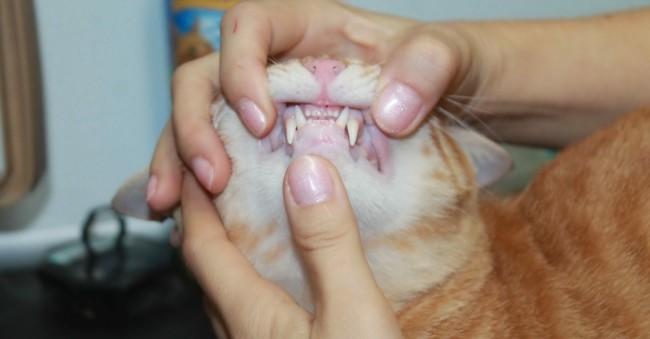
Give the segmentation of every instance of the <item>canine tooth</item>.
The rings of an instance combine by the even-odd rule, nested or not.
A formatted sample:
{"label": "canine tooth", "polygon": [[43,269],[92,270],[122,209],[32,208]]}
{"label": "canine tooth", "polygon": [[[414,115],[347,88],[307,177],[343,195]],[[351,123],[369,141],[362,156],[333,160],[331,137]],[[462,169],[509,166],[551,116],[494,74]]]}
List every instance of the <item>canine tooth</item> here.
{"label": "canine tooth", "polygon": [[345,107],[340,113],[336,121],[336,123],[339,127],[344,128],[345,128],[348,122],[349,116],[349,108],[347,107]]}
{"label": "canine tooth", "polygon": [[295,106],[295,118],[296,126],[299,128],[301,128],[306,125],[306,119],[302,111],[299,106]]}
{"label": "canine tooth", "polygon": [[296,134],[297,126],[296,118],[292,117],[286,120],[285,125],[287,142],[290,146],[292,144]]}
{"label": "canine tooth", "polygon": [[350,119],[347,123],[347,127],[350,145],[350,146],[354,146],[356,144],[359,128],[359,123],[358,121],[354,119]]}

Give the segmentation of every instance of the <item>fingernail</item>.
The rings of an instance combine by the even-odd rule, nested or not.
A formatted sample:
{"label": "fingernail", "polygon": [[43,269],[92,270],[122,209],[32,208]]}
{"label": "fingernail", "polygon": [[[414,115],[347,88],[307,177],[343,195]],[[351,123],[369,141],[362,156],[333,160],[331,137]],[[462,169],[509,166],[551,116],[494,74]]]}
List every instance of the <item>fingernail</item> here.
{"label": "fingernail", "polygon": [[394,82],[384,89],[378,100],[378,112],[376,112],[375,117],[378,121],[379,126],[388,132],[395,133],[400,132],[407,128],[415,119],[423,104],[421,97],[410,87],[398,82]]}
{"label": "fingernail", "polygon": [[196,176],[203,186],[208,189],[211,189],[214,177],[214,169],[210,163],[206,160],[202,158],[196,158],[192,160],[192,168]]}
{"label": "fingernail", "polygon": [[148,203],[155,193],[157,189],[158,181],[157,176],[153,175],[149,178],[146,189],[146,200]]}
{"label": "fingernail", "polygon": [[247,98],[243,98],[239,100],[237,106],[237,110],[245,124],[256,136],[261,136],[265,129],[266,125],[266,117],[256,104],[251,100]]}
{"label": "fingernail", "polygon": [[334,185],[326,168],[324,168],[320,162],[309,156],[304,156],[295,160],[288,173],[288,182],[290,193],[297,205],[304,207],[312,206],[329,200],[334,197]]}

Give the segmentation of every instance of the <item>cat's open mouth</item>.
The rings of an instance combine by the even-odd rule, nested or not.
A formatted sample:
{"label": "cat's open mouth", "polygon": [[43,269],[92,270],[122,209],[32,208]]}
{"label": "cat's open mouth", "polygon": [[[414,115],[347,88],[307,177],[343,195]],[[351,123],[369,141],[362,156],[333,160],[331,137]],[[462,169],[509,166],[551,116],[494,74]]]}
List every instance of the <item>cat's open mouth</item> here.
{"label": "cat's open mouth", "polygon": [[390,152],[387,138],[374,124],[368,110],[340,106],[307,104],[303,103],[276,103],[276,108],[279,113],[278,120],[272,132],[262,143],[265,151],[270,152],[282,150],[290,157],[306,154],[317,154],[332,159],[346,154],[356,163],[366,162],[379,172],[386,173],[389,167],[389,156]]}

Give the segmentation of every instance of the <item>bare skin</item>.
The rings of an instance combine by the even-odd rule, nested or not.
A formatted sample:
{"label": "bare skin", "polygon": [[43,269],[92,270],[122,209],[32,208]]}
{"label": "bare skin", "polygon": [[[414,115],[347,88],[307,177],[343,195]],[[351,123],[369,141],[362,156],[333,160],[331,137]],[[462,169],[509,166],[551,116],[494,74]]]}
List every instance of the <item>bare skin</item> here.
{"label": "bare skin", "polygon": [[[326,54],[350,56],[383,64],[383,69],[373,112],[378,125],[389,135],[402,136],[412,132],[438,102],[451,110],[455,107],[441,97],[445,95],[456,101],[472,97],[464,102],[504,140],[517,143],[560,147],[584,135],[634,107],[650,104],[646,89],[650,87],[650,67],[646,60],[650,52],[650,40],[640,33],[650,30],[650,9],[573,20],[557,21],[465,22],[425,23],[367,12],[328,1],[254,1],[242,3],[229,11],[223,21],[222,52],[182,65],[173,77],[173,115],[160,139],[152,161],[148,200],[152,208],[164,211],[179,202],[182,166],[192,169],[204,187],[214,194],[225,188],[230,172],[230,163],[216,134],[209,123],[209,105],[216,92],[223,92],[230,103],[239,109],[247,126],[258,136],[264,136],[273,124],[276,114],[266,89],[265,65],[269,56],[276,58]],[[396,97],[395,86],[406,88],[407,98]],[[389,109],[401,103],[403,110]]]}
{"label": "bare skin", "polygon": [[[305,336],[356,337],[382,323],[388,336],[400,336],[390,315],[385,313],[383,296],[377,293],[371,276],[358,277],[358,281],[336,290],[370,291],[366,294],[344,294],[350,299],[342,300],[329,293],[316,294],[315,299],[331,307],[311,315],[301,310],[276,287],[260,279],[218,227],[218,217],[209,201],[209,195],[221,192],[227,183],[231,170],[228,158],[210,123],[208,107],[216,92],[222,92],[242,116],[242,120],[255,135],[264,136],[273,124],[276,114],[267,92],[265,67],[268,57],[280,58],[327,54],[348,56],[382,64],[383,68],[372,113],[377,123],[391,137],[410,134],[437,105],[462,115],[465,111],[456,104],[464,104],[503,140],[520,143],[560,147],[579,138],[637,106],[650,105],[650,63],[650,41],[644,32],[650,31],[650,9],[574,20],[424,23],[372,13],[326,1],[244,1],[227,13],[222,26],[222,52],[182,65],[174,75],[172,90],[174,102],[172,118],[160,139],[151,164],[151,177],[148,189],[148,202],[155,210],[165,210],[183,201],[186,234],[183,244],[186,259],[216,309],[228,309],[228,318],[223,319],[227,331],[243,337],[286,337]],[[285,198],[294,236],[299,238],[318,225],[340,225],[332,232],[357,233],[354,217],[345,210],[349,204],[339,189],[327,203],[299,207],[285,188]],[[359,258],[358,243],[345,236],[323,233],[332,243],[319,243],[314,252],[318,258],[327,258],[328,248],[338,248],[339,260],[347,261],[349,272],[367,272],[367,263]],[[304,258],[314,284],[326,281],[339,282],[341,271],[328,269],[332,262]],[[334,169],[326,161],[314,161],[314,166],[327,169],[336,187],[341,187]],[[379,310],[361,319],[351,317],[373,309]],[[183,167],[191,169],[194,176],[188,173],[183,181]],[[216,312],[209,312],[217,323]],[[342,328],[348,332],[330,332]]]}

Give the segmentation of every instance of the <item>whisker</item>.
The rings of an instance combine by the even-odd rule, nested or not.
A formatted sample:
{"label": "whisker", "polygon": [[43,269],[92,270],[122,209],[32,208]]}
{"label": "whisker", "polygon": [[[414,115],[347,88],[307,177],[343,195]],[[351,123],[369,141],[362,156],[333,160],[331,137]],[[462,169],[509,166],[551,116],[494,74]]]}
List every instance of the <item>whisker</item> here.
{"label": "whisker", "polygon": [[[471,110],[474,108],[469,108],[469,106],[447,97],[444,97],[443,99],[462,110],[463,113],[467,115],[480,124],[483,129],[491,136],[491,138],[501,143],[506,143],[499,135],[478,116]],[[445,115],[450,116],[454,116],[454,118],[459,120],[461,119],[457,117],[452,113],[445,110]],[[463,126],[467,126],[469,125],[465,122]],[[481,112],[488,113],[486,110]],[[438,107],[439,110],[443,108]]]}
{"label": "whisker", "polygon": [[[489,114],[493,112],[484,109],[480,109],[474,106],[470,103],[464,103],[459,100],[470,101],[468,102],[477,101],[496,101],[503,102],[507,100],[501,99],[497,99],[493,97],[480,97],[461,95],[457,95],[451,94],[446,96],[443,98],[455,105],[459,107],[466,107],[473,112]],[[476,118],[473,114],[472,116]]]}
{"label": "whisker", "polygon": [[449,206],[450,210],[459,212],[465,214],[463,215],[468,215],[470,214],[465,208],[457,206]]}
{"label": "whisker", "polygon": [[377,53],[377,51],[372,49],[365,59],[365,64],[368,65],[374,65],[381,66],[385,64],[387,60],[385,59],[382,61],[373,62],[373,60],[375,57]]}
{"label": "whisker", "polygon": [[494,192],[488,188],[486,187],[482,187],[481,189],[480,187],[481,197],[483,199],[485,199],[491,201],[498,201],[502,198]]}
{"label": "whisker", "polygon": [[441,113],[446,117],[448,118],[462,127],[466,129],[473,129],[468,123],[449,111],[440,106],[436,106],[436,110]]}
{"label": "whisker", "polygon": [[373,50],[371,54],[366,58],[365,63],[366,64],[370,65],[372,64],[371,62],[374,57],[376,52]]}
{"label": "whisker", "polygon": [[449,94],[445,96],[447,97],[457,99],[465,100],[478,101],[494,101],[501,100],[494,97],[485,97],[470,95],[450,94]]}
{"label": "whisker", "polygon": [[[478,120],[478,116],[474,113],[478,112],[487,114],[491,113],[490,111],[476,108],[470,104],[467,104],[455,99],[451,96],[447,96],[443,97],[443,99],[456,106],[462,109],[472,117]],[[464,99],[470,99],[471,101],[471,97],[468,97]]]}

